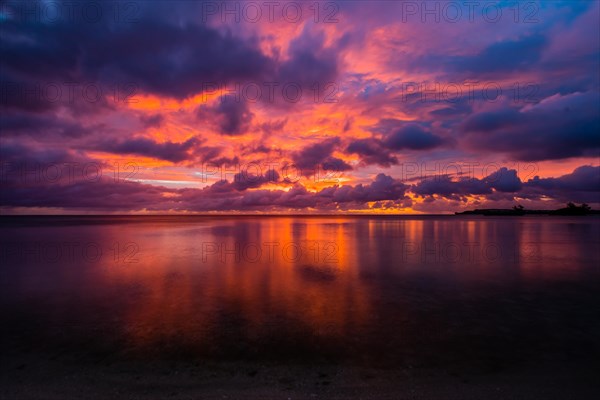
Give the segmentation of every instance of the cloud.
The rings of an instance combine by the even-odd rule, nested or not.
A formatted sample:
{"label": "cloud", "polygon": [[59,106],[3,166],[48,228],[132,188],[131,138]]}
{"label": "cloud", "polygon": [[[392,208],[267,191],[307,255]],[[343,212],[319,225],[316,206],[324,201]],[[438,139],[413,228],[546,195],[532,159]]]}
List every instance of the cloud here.
{"label": "cloud", "polygon": [[424,179],[417,184],[411,187],[411,191],[416,194],[422,196],[431,196],[435,195],[448,198],[459,199],[473,195],[491,195],[494,191],[501,192],[510,192],[512,193],[520,191],[522,187],[522,183],[517,174],[516,170],[510,170],[503,167],[493,173],[481,179],[473,177],[464,177],[453,180],[449,175],[440,175]]}
{"label": "cloud", "polygon": [[[335,186],[323,189],[317,192],[311,192],[301,185],[297,184],[287,191],[277,190],[265,190],[261,189],[241,192],[227,182],[222,181],[201,190],[184,189],[184,196],[192,203],[190,207],[195,210],[217,209],[224,210],[238,210],[263,208],[272,209],[302,209],[311,208],[330,209],[337,206],[352,204],[356,207],[361,208],[368,202],[404,199],[407,186],[389,176],[382,174],[378,174],[373,182],[368,185],[352,185]],[[219,198],[213,195],[218,190]]]}
{"label": "cloud", "polygon": [[162,126],[166,119],[165,119],[164,115],[160,114],[153,114],[149,115],[141,115],[140,120],[144,126],[145,127],[147,128],[152,127],[158,127]]}
{"label": "cloud", "polygon": [[[61,19],[52,23],[35,23],[35,19],[21,18],[10,18],[3,21],[2,68],[9,73],[35,80],[73,82],[95,82],[105,84],[107,88],[118,83],[134,83],[141,91],[181,99],[203,91],[208,83],[219,84],[240,80],[260,79],[266,73],[273,70],[273,60],[263,54],[255,41],[235,36],[200,23],[196,14],[185,15],[186,8],[190,13],[198,6],[187,2],[173,3],[167,12],[160,4],[144,3],[137,23],[113,24],[111,18],[102,18],[96,23],[90,23],[80,18]],[[180,14],[181,19],[164,17]]]}
{"label": "cloud", "polygon": [[493,43],[478,54],[473,56],[455,56],[445,60],[444,66],[456,71],[481,74],[488,74],[502,72],[522,71],[537,67],[537,62],[541,59],[541,55],[547,40],[545,36],[538,34],[521,37],[515,40],[505,40]]}
{"label": "cloud", "polygon": [[587,92],[553,96],[545,99],[537,104],[523,107],[519,109],[509,108],[483,112],[470,116],[461,127],[467,144],[476,149],[507,153],[516,160],[527,161],[553,160],[581,156],[598,156],[600,147],[600,116],[597,105],[600,101],[598,92]]}
{"label": "cloud", "polygon": [[431,196],[436,195],[449,198],[456,198],[456,196],[478,195],[491,194],[492,192],[491,187],[487,184],[476,178],[464,178],[457,180],[452,180],[448,175],[442,175],[442,176],[425,179],[412,187],[411,191],[416,194],[422,196]]}
{"label": "cloud", "polygon": [[111,210],[164,210],[176,208],[176,204],[165,198],[163,194],[171,192],[161,187],[127,181],[115,182],[110,179],[103,178],[99,181],[78,181],[65,184],[49,184],[34,186],[17,186],[10,187],[10,192],[1,197],[2,207],[48,207],[52,208],[98,210],[106,211]]}
{"label": "cloud", "polygon": [[248,102],[242,99],[239,99],[231,95],[224,95],[219,97],[214,105],[200,105],[196,111],[197,119],[202,122],[213,126],[218,133],[228,136],[236,136],[245,134],[250,131],[254,115],[250,110]]}
{"label": "cloud", "polygon": [[576,168],[573,172],[556,178],[541,178],[537,176],[527,181],[524,185],[525,186],[523,195],[529,198],[538,199],[543,197],[556,199],[565,202],[575,201],[579,202],[600,203],[600,166],[595,166],[585,165]]}
{"label": "cloud", "polygon": [[246,133],[248,130],[253,117],[246,102],[237,101],[231,97],[226,96],[221,98],[218,105],[215,110],[218,116],[218,121],[220,133],[228,135],[237,135]]}
{"label": "cloud", "polygon": [[384,167],[389,167],[392,165],[398,164],[398,160],[383,144],[381,140],[373,138],[367,138],[363,139],[357,139],[353,141],[347,146],[346,151],[351,154],[356,154],[361,156],[361,160],[364,164],[369,165],[375,164]]}
{"label": "cloud", "polygon": [[301,150],[292,154],[292,159],[295,165],[303,174],[312,175],[318,167],[324,170],[331,170],[339,172],[352,170],[352,167],[344,161],[338,158],[332,156],[332,154],[341,142],[340,137],[334,137],[322,141],[322,142],[307,146]]}
{"label": "cloud", "polygon": [[585,191],[600,192],[600,166],[591,166],[587,165],[578,167],[571,173],[557,178],[540,178],[537,176],[527,182],[527,186],[543,188],[543,189],[569,191]]}
{"label": "cloud", "polygon": [[234,179],[232,185],[236,190],[241,191],[251,188],[257,188],[267,183],[275,183],[279,181],[279,174],[274,170],[269,170],[263,175],[258,176],[251,174],[246,171],[234,175]]}
{"label": "cloud", "polygon": [[402,151],[423,151],[441,147],[449,143],[450,141],[434,134],[427,128],[417,123],[408,123],[395,119],[380,119],[378,123],[368,128],[373,134],[372,138],[357,139],[350,142],[346,149],[347,153],[360,155],[362,164],[367,165],[373,164],[388,167],[398,164],[398,159],[396,154]]}
{"label": "cloud", "polygon": [[329,186],[317,191],[310,191],[298,182],[286,190],[261,188],[269,183],[284,184],[278,172],[269,170],[259,176],[247,172],[236,174],[232,181],[220,180],[202,189],[194,188],[175,189],[135,182],[125,179],[115,180],[112,174],[97,173],[102,169],[108,167],[84,155],[60,149],[45,149],[9,142],[0,149],[2,190],[0,207],[52,207],[62,209],[120,211],[209,211],[298,210],[314,209],[326,211],[364,209],[374,202],[377,209],[386,206],[405,207],[413,204],[408,194],[423,198],[427,204],[443,199],[454,203],[444,203],[440,206],[426,206],[427,210],[442,211],[444,207],[455,207],[459,204],[476,199],[480,208],[499,202],[503,208],[514,205],[518,198],[529,202],[546,199],[540,208],[553,208],[567,201],[586,202],[600,205],[600,166],[581,165],[571,173],[555,178],[534,178],[522,183],[515,170],[502,168],[481,179],[463,178],[453,179],[447,175],[432,177],[410,185],[383,173],[378,173],[371,182],[365,184]]}
{"label": "cloud", "polygon": [[383,143],[386,147],[392,150],[400,150],[404,149],[415,150],[425,150],[434,148],[439,146],[444,142],[443,139],[431,133],[426,131],[421,127],[415,124],[407,124],[392,133],[386,137]]}
{"label": "cloud", "polygon": [[483,177],[483,182],[487,183],[490,187],[500,192],[518,192],[523,186],[521,181],[517,174],[517,170],[510,170],[505,167],[502,167],[497,171],[484,178]]}
{"label": "cloud", "polygon": [[0,117],[0,127],[3,136],[28,136],[41,138],[58,137],[65,139],[71,139],[78,138],[89,135],[103,128],[98,125],[89,127],[81,123],[70,118],[60,118],[52,114],[34,114],[20,111],[14,112],[3,113]]}
{"label": "cloud", "polygon": [[[355,186],[345,185],[334,189],[331,197],[333,201],[339,203],[352,202],[356,202],[360,203],[403,199],[408,186],[390,176],[381,173],[376,176],[374,181],[368,185],[364,186],[361,184]],[[326,192],[325,188],[322,192]]]}
{"label": "cloud", "polygon": [[[140,2],[135,23],[115,19],[114,10],[103,6],[100,20],[91,24],[79,13],[49,21],[47,16],[19,13],[20,1],[3,4],[0,58],[0,96],[1,162],[53,163],[72,160],[102,164],[117,157],[151,164],[154,185],[64,180],[34,188],[9,179],[2,188],[8,205],[95,207],[122,211],[147,209],[184,211],[304,209],[343,210],[371,207],[401,207],[412,203],[416,211],[424,203],[437,212],[474,204],[507,204],[524,199],[551,207],[560,201],[597,201],[596,158],[600,156],[599,58],[597,26],[600,10],[598,2],[555,1],[543,5],[538,24],[523,23],[528,14],[501,2],[502,19],[494,24],[486,20],[481,4],[470,22],[468,7],[461,3],[462,17],[455,23],[415,14],[403,15],[404,2],[375,4],[365,7],[356,2],[339,2],[338,24],[315,23],[309,12],[295,25],[278,17],[272,22],[264,12],[259,23],[235,23],[231,14],[224,22],[218,14],[204,21],[202,1]],[[395,178],[404,163],[460,161],[478,163],[506,163],[561,160],[568,159],[568,163],[547,163],[556,174],[522,182],[514,170],[504,168],[481,179],[441,176],[437,179],[413,180],[407,188]],[[185,177],[201,163],[230,169],[255,159],[280,165],[293,162],[306,177],[319,170],[344,171],[348,184],[328,187],[322,182],[305,187],[271,173],[242,176],[201,189]],[[450,102],[431,98],[429,89],[437,85],[458,84],[463,94]],[[257,102],[223,93],[237,87],[260,86],[262,96]],[[288,82],[301,87],[303,101],[291,102],[281,90]],[[504,92],[494,101],[483,99],[482,86],[496,82]],[[82,90],[88,82],[101,92],[97,102],[82,98]],[[515,92],[515,83],[539,85],[537,93]],[[328,83],[334,83],[336,103],[324,103]],[[410,81],[421,85],[412,95],[406,96],[403,86]],[[48,84],[56,84],[63,92],[56,101]],[[465,82],[478,82],[471,98]],[[161,181],[172,182],[177,189],[159,187]],[[33,2],[28,7],[41,9],[47,2]],[[267,83],[275,84],[273,102]],[[565,165],[585,165],[571,172]],[[70,101],[73,82],[75,101]]]}
{"label": "cloud", "polygon": [[329,187],[317,192],[311,192],[298,183],[286,191],[256,189],[266,183],[280,180],[276,171],[268,171],[263,177],[248,177],[236,176],[233,182],[222,180],[202,189],[189,188],[181,189],[174,189],[124,180],[116,182],[110,177],[103,176],[93,180],[81,179],[70,181],[51,182],[47,180],[24,182],[17,180],[5,181],[6,192],[0,199],[0,207],[50,207],[68,209],[108,210],[113,211],[137,211],[141,210],[160,211],[229,211],[306,209],[311,208],[330,210],[340,206],[364,208],[367,202],[405,200],[406,185],[384,174],[380,174],[368,185],[361,184],[354,186],[349,185]]}
{"label": "cloud", "polygon": [[324,31],[316,31],[314,24],[307,24],[301,34],[292,40],[288,49],[288,58],[280,64],[278,77],[280,82],[285,83],[295,83],[300,85],[304,90],[313,90],[318,84],[318,90],[322,92],[328,83],[334,83],[339,72],[338,57],[340,47],[345,46],[345,41],[343,40],[330,47],[325,46],[326,37]]}
{"label": "cloud", "polygon": [[199,144],[199,140],[195,137],[181,143],[176,143],[169,141],[160,143],[148,138],[141,137],[115,141],[104,141],[94,149],[117,154],[125,154],[145,156],[168,161],[175,163],[187,160],[190,156],[189,151]]}

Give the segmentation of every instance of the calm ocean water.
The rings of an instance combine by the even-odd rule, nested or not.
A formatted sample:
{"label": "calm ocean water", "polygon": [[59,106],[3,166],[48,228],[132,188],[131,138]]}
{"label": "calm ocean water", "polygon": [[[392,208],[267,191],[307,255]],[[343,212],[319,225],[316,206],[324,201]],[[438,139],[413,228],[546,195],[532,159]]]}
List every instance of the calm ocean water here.
{"label": "calm ocean water", "polygon": [[466,366],[476,368],[509,368],[523,364],[575,360],[582,365],[596,364],[600,327],[598,308],[600,301],[600,218],[496,217],[469,218],[449,217],[55,217],[4,218],[0,229],[1,253],[1,308],[4,324],[2,346],[32,352],[60,348],[67,352],[117,353],[125,357],[162,359],[181,358],[286,362],[324,362],[366,365]]}

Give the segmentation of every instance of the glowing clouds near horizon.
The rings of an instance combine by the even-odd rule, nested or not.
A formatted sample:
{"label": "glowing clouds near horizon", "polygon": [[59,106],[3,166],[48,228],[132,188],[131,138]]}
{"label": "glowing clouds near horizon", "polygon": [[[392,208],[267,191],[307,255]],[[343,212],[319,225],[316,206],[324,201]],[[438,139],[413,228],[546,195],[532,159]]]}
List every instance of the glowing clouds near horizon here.
{"label": "glowing clouds near horizon", "polygon": [[31,4],[39,13],[23,12],[18,3],[3,6],[0,121],[2,132],[0,151],[3,192],[0,202],[3,212],[182,212],[451,212],[470,207],[510,208],[518,202],[528,208],[554,208],[567,201],[587,202],[600,207],[599,39],[595,32],[600,14],[598,3],[536,2],[528,10],[508,5],[453,8],[456,2],[435,2],[427,11],[403,2],[281,3],[280,8],[256,10],[241,2],[224,14],[219,2],[141,3],[135,14],[106,10],[91,21],[89,16],[65,13],[49,19],[43,2]]}

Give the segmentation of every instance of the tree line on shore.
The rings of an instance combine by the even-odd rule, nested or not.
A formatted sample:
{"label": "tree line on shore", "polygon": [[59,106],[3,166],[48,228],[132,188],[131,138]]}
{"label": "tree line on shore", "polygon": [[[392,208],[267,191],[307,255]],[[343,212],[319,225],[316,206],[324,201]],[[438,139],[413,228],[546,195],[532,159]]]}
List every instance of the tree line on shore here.
{"label": "tree line on shore", "polygon": [[526,209],[521,205],[517,205],[510,209],[477,209],[454,213],[457,215],[504,215],[510,216],[531,215],[548,215],[571,216],[580,216],[596,214],[600,214],[600,210],[592,210],[588,204],[584,203],[578,206],[572,202],[568,202],[566,207],[554,210],[530,210]]}

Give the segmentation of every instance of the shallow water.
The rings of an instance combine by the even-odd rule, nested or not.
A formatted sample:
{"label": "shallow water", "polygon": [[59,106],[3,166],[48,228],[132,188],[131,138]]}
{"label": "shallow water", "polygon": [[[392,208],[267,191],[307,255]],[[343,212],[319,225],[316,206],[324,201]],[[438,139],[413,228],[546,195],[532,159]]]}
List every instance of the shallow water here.
{"label": "shallow water", "polygon": [[235,360],[284,363],[320,363],[390,367],[468,368],[493,371],[534,364],[573,362],[583,367],[596,366],[600,325],[598,309],[600,302],[600,219],[559,217],[436,217],[51,217],[3,218],[0,230],[2,267],[0,296],[3,325],[2,348],[30,353],[55,351],[93,357],[117,354],[124,359],[156,359]]}

